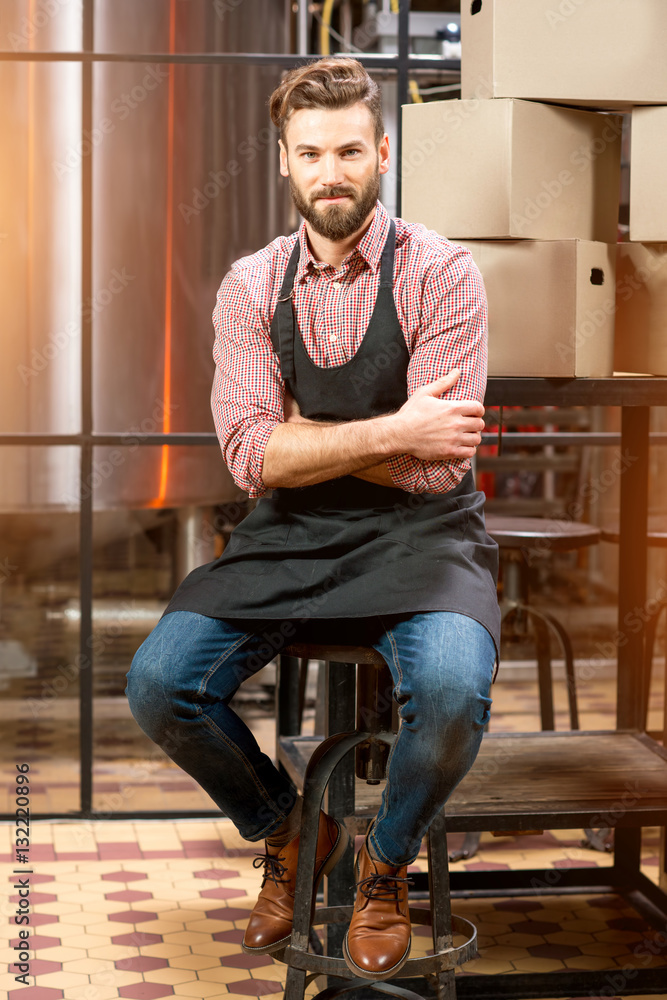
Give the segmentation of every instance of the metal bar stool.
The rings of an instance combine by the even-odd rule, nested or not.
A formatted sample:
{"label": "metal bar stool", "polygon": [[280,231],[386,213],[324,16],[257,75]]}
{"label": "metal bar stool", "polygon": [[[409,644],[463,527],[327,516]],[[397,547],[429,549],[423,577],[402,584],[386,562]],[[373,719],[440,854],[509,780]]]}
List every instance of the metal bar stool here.
{"label": "metal bar stool", "polygon": [[521,610],[532,621],[535,630],[542,730],[555,730],[551,660],[548,636],[549,629],[556,637],[564,655],[571,729],[576,731],[579,727],[573,652],[569,636],[560,622],[551,614],[541,611],[529,604],[521,578],[521,572],[527,557],[536,552],[572,551],[598,543],[601,536],[601,529],[589,524],[567,520],[498,516],[488,515],[486,519],[486,531],[499,545],[504,562],[504,590],[501,601],[501,612],[503,625],[511,614]]}
{"label": "metal bar stool", "polygon": [[[288,965],[285,1000],[303,1000],[305,988],[320,975],[338,982],[317,995],[323,1000],[356,990],[373,990],[415,1000],[424,977],[429,985],[429,995],[435,994],[439,1000],[456,1000],[455,968],[476,955],[476,928],[469,921],[451,914],[444,809],[433,835],[428,835],[428,859],[430,909],[410,907],[411,923],[432,925],[434,954],[423,958],[409,959],[397,975],[387,982],[355,978],[342,957],[325,955],[312,926],[322,924],[339,932],[328,936],[329,946],[334,940],[337,951],[354,907],[340,903],[342,893],[339,885],[335,904],[314,909],[313,886],[319,813],[328,784],[336,767],[350,751],[356,748],[356,775],[374,785],[383,778],[390,747],[396,735],[392,677],[384,659],[373,647],[335,646],[297,642],[287,647],[282,654],[299,660],[312,659],[324,661],[327,667],[330,696],[339,667],[348,682],[356,671],[356,727],[354,731],[329,734],[310,756],[303,777],[303,812],[295,894],[293,930],[290,946],[272,956]],[[464,935],[465,941],[457,947],[453,945],[453,933]],[[407,980],[408,990],[398,985],[394,979]],[[353,774],[351,799],[347,800],[354,814]],[[346,880],[347,897],[352,888],[349,872]],[[335,815],[341,823],[355,817]]]}

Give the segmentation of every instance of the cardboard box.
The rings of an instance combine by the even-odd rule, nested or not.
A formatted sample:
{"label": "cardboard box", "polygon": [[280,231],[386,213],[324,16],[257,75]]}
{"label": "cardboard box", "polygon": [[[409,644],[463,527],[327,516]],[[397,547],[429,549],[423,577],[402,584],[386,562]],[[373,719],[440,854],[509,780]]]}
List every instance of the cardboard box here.
{"label": "cardboard box", "polygon": [[409,221],[420,222],[450,238],[475,239],[503,238],[576,239],[617,243],[622,117],[519,100],[508,99],[472,102],[457,100],[416,104],[403,107],[402,217]]}
{"label": "cardboard box", "polygon": [[569,104],[627,110],[635,104],[667,104],[667,62],[664,51],[667,34],[667,3],[663,0],[466,0],[461,5],[462,55],[462,98],[482,98],[515,97]]}
{"label": "cardboard box", "polygon": [[634,109],[632,117],[630,156],[630,240],[640,242],[663,242],[667,240],[667,107],[645,107]]}
{"label": "cardboard box", "polygon": [[483,276],[489,305],[489,351],[488,374],[495,376],[581,377],[605,377],[613,374],[616,246],[586,241],[456,241],[459,245],[468,247]]}
{"label": "cardboard box", "polygon": [[654,375],[667,375],[667,243],[660,244],[622,243],[618,245],[617,264],[617,305],[614,362],[615,370]]}

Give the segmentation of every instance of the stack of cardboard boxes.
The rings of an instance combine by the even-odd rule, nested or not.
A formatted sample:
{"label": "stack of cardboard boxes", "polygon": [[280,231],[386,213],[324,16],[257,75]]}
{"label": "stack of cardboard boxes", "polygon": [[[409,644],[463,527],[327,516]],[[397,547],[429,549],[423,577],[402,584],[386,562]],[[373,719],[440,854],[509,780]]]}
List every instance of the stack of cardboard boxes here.
{"label": "stack of cardboard boxes", "polygon": [[[617,298],[615,281],[622,122],[620,113],[638,104],[667,103],[667,61],[661,56],[667,29],[667,0],[462,0],[462,99],[406,106],[403,121],[403,217],[426,225],[469,248],[484,277],[489,303],[489,375],[558,377],[611,375],[620,362],[614,358],[614,333]],[[667,221],[667,199],[652,116],[661,116],[663,144],[667,148],[667,108],[637,108],[631,173],[633,194],[631,239],[655,240],[656,206],[663,205],[662,218]],[[622,267],[647,270],[647,265],[622,247]],[[627,300],[628,325],[634,326],[641,298],[633,294]],[[667,257],[667,247],[641,248],[641,253]],[[623,370],[646,371],[646,366],[623,362]],[[667,266],[661,289],[667,315]],[[634,172],[640,155],[646,171]],[[662,273],[654,266],[650,278]]]}

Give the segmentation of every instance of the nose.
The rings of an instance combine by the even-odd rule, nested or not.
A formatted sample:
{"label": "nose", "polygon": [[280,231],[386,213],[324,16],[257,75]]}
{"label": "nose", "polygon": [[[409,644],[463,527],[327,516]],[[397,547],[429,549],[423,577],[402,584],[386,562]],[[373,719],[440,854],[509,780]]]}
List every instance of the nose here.
{"label": "nose", "polygon": [[343,171],[340,161],[336,155],[332,153],[326,153],[321,160],[321,164],[322,170],[320,178],[322,186],[333,187],[340,185],[344,179]]}

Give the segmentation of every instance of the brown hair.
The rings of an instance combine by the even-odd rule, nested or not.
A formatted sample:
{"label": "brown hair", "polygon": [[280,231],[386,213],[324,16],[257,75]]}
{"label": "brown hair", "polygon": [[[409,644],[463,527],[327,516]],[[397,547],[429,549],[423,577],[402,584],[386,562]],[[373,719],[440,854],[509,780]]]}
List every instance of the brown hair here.
{"label": "brown hair", "polygon": [[343,109],[362,101],[368,108],[373,121],[375,142],[378,146],[384,135],[380,88],[357,59],[350,58],[324,58],[290,70],[272,94],[269,103],[272,123],[280,130],[280,136],[284,144],[286,125],[293,111],[306,108],[320,108],[334,110]]}

